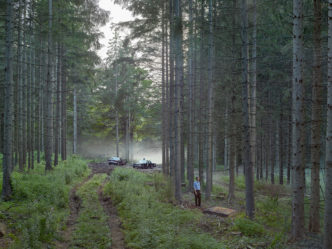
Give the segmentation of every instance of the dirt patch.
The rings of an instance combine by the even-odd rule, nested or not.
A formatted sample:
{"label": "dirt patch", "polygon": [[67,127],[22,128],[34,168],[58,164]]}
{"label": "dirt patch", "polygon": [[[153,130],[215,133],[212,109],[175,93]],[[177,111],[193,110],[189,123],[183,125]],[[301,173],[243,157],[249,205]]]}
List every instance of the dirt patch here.
{"label": "dirt patch", "polygon": [[[106,182],[106,180],[103,185],[100,186],[98,190],[98,194],[99,200],[106,214],[109,216],[108,223],[110,230],[110,235],[112,240],[112,244],[111,248],[114,249],[125,249],[124,235],[121,229],[121,222],[117,214],[117,210],[115,206],[114,206],[110,197],[107,197],[103,195],[103,188]],[[92,170],[93,175],[94,174],[100,174],[105,173],[109,175],[110,175],[113,170],[116,166],[110,165],[106,162],[103,163],[90,163],[89,166]],[[123,166],[118,166],[121,167]]]}
{"label": "dirt patch", "polygon": [[91,168],[92,172],[92,174],[99,174],[104,173],[110,175],[115,166],[111,165],[107,165],[109,164],[106,162],[101,162],[97,163],[93,162],[95,163],[89,163],[89,167]]}
{"label": "dirt patch", "polygon": [[79,188],[92,178],[93,174],[90,174],[88,177],[81,182],[75,185],[75,187],[71,189],[70,194],[69,203],[70,213],[68,218],[66,222],[66,229],[61,232],[60,235],[62,240],[61,241],[57,241],[56,246],[56,248],[62,248],[64,249],[69,248],[71,240],[71,236],[75,228],[76,221],[78,217],[81,206],[81,199],[77,195],[76,193]]}
{"label": "dirt patch", "polygon": [[100,202],[103,206],[104,210],[109,217],[108,223],[110,230],[110,234],[112,241],[112,249],[122,249],[126,248],[125,246],[124,237],[123,233],[121,229],[121,222],[117,214],[117,210],[115,206],[114,206],[110,197],[107,197],[103,195],[103,185],[99,187],[98,193]]}

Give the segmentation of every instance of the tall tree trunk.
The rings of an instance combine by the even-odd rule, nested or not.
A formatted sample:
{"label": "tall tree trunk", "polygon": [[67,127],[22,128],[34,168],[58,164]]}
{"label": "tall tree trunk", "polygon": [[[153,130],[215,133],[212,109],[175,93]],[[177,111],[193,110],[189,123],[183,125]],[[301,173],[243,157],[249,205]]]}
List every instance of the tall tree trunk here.
{"label": "tall tree trunk", "polygon": [[[235,143],[236,141],[236,132],[235,127],[236,126],[232,125],[230,127],[231,132],[230,133],[230,153],[229,174],[229,186],[228,203],[232,203],[235,197],[235,176],[234,172],[235,166],[235,159],[236,151],[235,153],[236,147]],[[235,122],[235,102],[236,98],[235,91],[233,88],[232,91],[231,104],[230,123],[232,124],[236,123]]]}
{"label": "tall tree trunk", "polygon": [[26,33],[27,27],[27,22],[26,18],[27,12],[27,4],[25,0],[24,2],[23,17],[23,78],[22,99],[22,130],[23,128],[22,141],[23,153],[22,157],[23,163],[22,167],[23,166],[21,170],[23,171],[26,165],[26,163],[27,157],[26,159],[27,151],[27,74],[28,76],[27,68],[27,60],[28,62],[27,55],[27,31]]}
{"label": "tall tree trunk", "polygon": [[209,199],[211,195],[212,189],[213,173],[212,175],[213,169],[213,114],[213,104],[214,106],[213,97],[213,58],[214,54],[213,49],[213,26],[212,13],[213,9],[212,4],[212,0],[209,0],[209,36],[208,40],[209,46],[208,58],[209,56],[208,69],[208,124],[208,162],[206,174],[206,180],[207,178],[206,187],[206,199]]}
{"label": "tall tree trunk", "polygon": [[322,110],[321,112],[322,90],[322,81],[321,58],[321,23],[322,19],[321,0],[314,0],[314,12],[315,16],[314,31],[314,54],[313,77],[312,98],[311,131],[311,192],[310,210],[309,223],[309,231],[317,233],[320,231],[320,179],[321,137],[321,125],[322,121],[321,118]]}
{"label": "tall tree trunk", "polygon": [[269,167],[271,160],[271,150],[272,152],[271,145],[271,127],[271,119],[268,123],[267,128],[267,130],[266,143],[270,146],[266,146],[266,156],[265,173],[265,180],[267,183],[269,176]]}
{"label": "tall tree trunk", "polygon": [[13,45],[12,36],[12,32],[13,28],[12,21],[12,16],[13,4],[11,0],[7,0],[6,3],[6,52],[5,56],[6,60],[5,69],[5,90],[4,123],[4,138],[3,171],[2,196],[3,200],[9,200],[12,194],[11,176],[10,175],[12,167],[12,153],[13,131],[13,104],[14,106],[13,90],[12,59],[12,43]]}
{"label": "tall tree trunk", "polygon": [[[166,169],[165,174],[168,175],[170,174],[170,136],[169,138],[170,131],[169,120],[170,111],[169,107],[170,97],[170,90],[168,73],[169,71],[169,65],[168,38],[168,23],[166,20],[165,24],[165,28],[166,32],[165,37],[165,61],[166,65],[165,66],[165,95],[166,101],[165,106],[166,110],[165,113],[166,117],[165,122],[166,129],[165,134],[166,144],[165,148],[166,160]],[[167,3],[165,3],[165,12],[167,9]]]}
{"label": "tall tree trunk", "polygon": [[200,15],[201,20],[200,45],[200,85],[199,112],[198,116],[199,120],[199,126],[198,128],[199,136],[198,140],[199,144],[199,160],[198,164],[199,170],[199,177],[202,183],[203,185],[204,183],[203,173],[204,169],[204,160],[203,156],[204,152],[204,131],[203,133],[204,127],[204,121],[203,116],[204,110],[204,55],[205,57],[204,50],[204,29],[203,29],[205,20],[204,16],[205,16],[204,6],[205,0],[202,0],[201,3],[201,17]]}
{"label": "tall tree trunk", "polygon": [[292,165],[294,178],[293,189],[293,199],[292,206],[293,210],[292,215],[292,235],[294,239],[299,240],[304,236],[304,161],[304,141],[305,137],[304,128],[304,108],[303,101],[304,97],[303,74],[303,0],[293,0],[293,80],[292,97],[293,101],[292,106],[292,146],[293,150],[292,159]]}
{"label": "tall tree trunk", "polygon": [[263,117],[261,120],[261,127],[262,133],[261,131],[260,147],[260,151],[261,155],[260,160],[260,168],[259,175],[260,175],[259,179],[262,180],[263,178],[263,165],[264,153],[264,149],[263,144],[265,133],[264,135],[263,122]]}
{"label": "tall tree trunk", "polygon": [[170,22],[170,28],[169,55],[169,72],[170,70],[169,77],[170,90],[169,93],[169,130],[170,152],[170,175],[173,182],[175,185],[175,163],[176,159],[175,142],[175,102],[174,91],[175,87],[174,76],[174,24],[174,15],[173,0],[169,0]]}
{"label": "tall tree trunk", "polygon": [[167,120],[166,111],[166,96],[165,67],[165,3],[163,6],[161,19],[162,18],[161,26],[162,30],[162,69],[161,67],[162,75],[162,112],[161,116],[162,122],[162,171],[165,176],[166,172],[166,124]]}
{"label": "tall tree trunk", "polygon": [[35,113],[36,103],[35,105],[36,97],[36,53],[35,55],[36,47],[36,40],[34,34],[33,36],[33,40],[34,48],[32,48],[32,59],[31,57],[32,65],[32,80],[31,78],[32,83],[31,84],[32,88],[31,97],[31,169],[34,169],[34,163],[35,159],[34,155],[35,149],[35,120],[36,118]]}
{"label": "tall tree trunk", "polygon": [[226,105],[225,103],[225,113],[224,115],[225,117],[224,121],[225,125],[224,130],[224,170],[227,170],[229,167],[229,139],[228,128],[230,120],[228,118],[228,104],[227,95],[225,98]]}
{"label": "tall tree trunk", "polygon": [[257,27],[256,22],[257,24],[256,4],[256,0],[253,0],[253,29],[252,40],[253,44],[252,49],[252,64],[251,62],[252,70],[252,80],[250,86],[250,102],[249,110],[250,130],[250,151],[251,155],[250,158],[251,160],[250,163],[253,171],[256,166],[257,168],[257,160],[256,158],[257,154],[256,121],[256,103],[257,101],[256,96],[257,74],[257,38],[256,40],[257,34]]}
{"label": "tall tree trunk", "polygon": [[23,156],[23,69],[24,65],[22,59],[23,61],[23,51],[22,46],[23,48],[22,42],[24,42],[24,40],[22,40],[22,35],[24,27],[24,18],[22,14],[22,9],[24,9],[24,4],[23,6],[22,0],[20,0],[19,3],[19,23],[18,28],[19,26],[18,35],[18,58],[19,62],[18,66],[19,70],[18,77],[19,84],[18,89],[18,122],[18,142],[19,164],[19,171],[23,171],[24,167]]}
{"label": "tall tree trunk", "polygon": [[[273,132],[276,131],[275,122],[274,124],[272,120],[272,116],[271,114],[270,131],[270,167],[270,176],[271,184],[275,184],[274,173],[276,158],[276,140],[277,142],[276,138],[277,134]],[[272,108],[272,106],[270,107]],[[270,110],[272,111],[272,109]]]}
{"label": "tall tree trunk", "polygon": [[[32,47],[31,49],[32,43],[32,27],[31,16],[31,12],[29,14],[30,21],[29,24],[29,42],[28,40],[29,47],[27,51],[28,54],[27,63],[28,70],[27,75],[28,79],[27,84],[27,143],[28,163],[28,168],[30,171],[31,167],[31,150],[32,152],[31,145],[31,102],[32,82]],[[30,1],[30,12],[31,10],[31,3]]]}
{"label": "tall tree trunk", "polygon": [[288,158],[287,175],[287,184],[290,184],[291,180],[291,175],[292,153],[292,115],[290,114],[288,118],[289,119],[288,122]]}
{"label": "tall tree trunk", "polygon": [[193,160],[194,162],[193,140],[194,134],[193,130],[194,126],[194,103],[195,105],[193,94],[194,85],[193,64],[194,41],[193,40],[193,1],[189,0],[189,38],[188,61],[188,92],[189,90],[188,97],[189,95],[188,104],[188,135],[187,158],[187,176],[189,185],[187,190],[190,191],[193,189],[194,175],[194,167]]}
{"label": "tall tree trunk", "polygon": [[178,24],[180,29],[178,50],[180,54],[178,55],[179,57],[179,72],[180,82],[179,91],[180,89],[179,95],[180,99],[179,114],[181,119],[180,122],[180,150],[181,156],[180,154],[181,161],[180,159],[181,173],[181,187],[183,182],[184,184],[185,182],[185,130],[187,129],[184,129],[185,125],[184,112],[184,68],[183,47],[183,37],[182,16],[182,2],[183,1],[179,0],[179,24]]}
{"label": "tall tree trunk", "polygon": [[77,92],[76,87],[74,84],[73,99],[73,154],[77,154]]}
{"label": "tall tree trunk", "polygon": [[[279,184],[284,184],[284,150],[285,146],[284,145],[283,120],[283,109],[281,108],[279,126]],[[281,104],[282,106],[282,102],[280,100]]]}
{"label": "tall tree trunk", "polygon": [[274,159],[272,164],[271,173],[271,183],[274,184],[275,184],[275,170],[278,169],[280,162],[280,157],[279,148],[280,150],[279,144],[280,140],[279,127],[280,123],[278,120],[275,124],[275,130],[274,147]]}
{"label": "tall tree trunk", "polygon": [[42,97],[42,70],[42,65],[41,67],[42,59],[42,52],[43,48],[42,45],[42,41],[40,38],[40,43],[39,47],[40,51],[38,57],[38,75],[36,83],[36,98],[37,102],[36,111],[36,141],[37,159],[37,163],[40,163],[40,159],[41,141],[40,142],[41,135],[41,129],[42,131],[41,122],[42,116],[41,112],[42,102],[43,104]]}
{"label": "tall tree trunk", "polygon": [[254,212],[255,208],[253,187],[254,183],[253,176],[253,168],[251,156],[250,143],[250,126],[249,111],[250,109],[248,99],[249,98],[248,93],[249,82],[248,77],[248,19],[247,4],[247,0],[242,0],[242,4],[241,8],[242,12],[241,18],[242,20],[242,58],[243,70],[242,74],[243,82],[243,99],[242,103],[243,107],[243,151],[244,149],[243,158],[243,164],[245,169],[246,197],[246,214],[250,219],[254,218]]}
{"label": "tall tree trunk", "polygon": [[[231,94],[232,92],[231,98],[230,127],[230,145],[229,152],[230,150],[229,172],[229,186],[228,203],[232,203],[235,198],[235,178],[236,158],[236,124],[235,126],[236,120],[236,111],[235,106],[236,96],[235,87],[234,84],[231,88]],[[237,0],[234,0],[233,3],[232,16],[233,14],[232,21],[232,25],[235,29],[236,21],[236,16]],[[233,60],[235,61],[236,52],[235,49],[235,31],[232,31],[232,52]],[[235,71],[236,63],[233,62],[232,65],[232,76],[231,74],[233,84],[235,81],[236,83],[236,75]]]}
{"label": "tall tree trunk", "polygon": [[[117,108],[116,109],[116,156],[119,157],[119,114]],[[118,67],[116,64],[115,72],[116,76],[115,74],[115,89],[116,97],[117,99],[118,93]]]}
{"label": "tall tree trunk", "polygon": [[182,94],[181,90],[183,83],[183,69],[182,46],[182,18],[180,0],[174,0],[174,27],[175,61],[175,93],[176,101],[175,105],[176,109],[175,116],[175,149],[176,153],[175,172],[175,198],[179,203],[182,199],[181,186],[181,169],[182,155],[181,146],[182,132],[181,128],[182,124],[182,111],[181,102]]}
{"label": "tall tree trunk", "polygon": [[324,226],[324,249],[328,249],[332,248],[332,238],[331,234],[332,228],[332,0],[329,0],[328,11],[328,73],[328,81],[327,106],[328,104],[327,113],[327,118],[326,141],[326,147],[325,170],[325,203]]}
{"label": "tall tree trunk", "polygon": [[[283,127],[283,108],[281,107],[280,117],[279,126],[279,184],[283,185],[283,180],[284,176],[283,172],[284,154],[284,150]],[[282,101],[280,101],[281,106],[282,105]]]}
{"label": "tall tree trunk", "polygon": [[45,160],[46,164],[45,166],[45,170],[52,170],[52,146],[53,134],[52,130],[53,130],[52,100],[52,44],[52,0],[48,0],[49,8],[49,12],[48,35],[48,57],[47,70],[46,93],[46,97],[45,101],[46,103],[46,107],[44,111],[45,115],[45,119],[46,125],[45,123],[44,146]]}
{"label": "tall tree trunk", "polygon": [[128,111],[126,123],[126,155],[125,155],[127,160],[129,160],[130,150],[130,131],[131,129],[130,124],[130,120],[131,116],[130,109]]}
{"label": "tall tree trunk", "polygon": [[61,84],[62,84],[61,89],[61,109],[62,107],[61,116],[61,144],[62,142],[61,149],[61,156],[62,160],[66,160],[67,154],[66,152],[67,148],[66,149],[67,138],[66,133],[67,135],[67,128],[66,130],[67,124],[67,102],[66,98],[67,94],[66,93],[67,89],[66,82],[67,84],[66,73],[66,65],[63,59],[64,49],[62,44],[61,49],[61,58],[62,62],[61,64],[62,68],[61,71],[62,75],[62,79]]}
{"label": "tall tree trunk", "polygon": [[57,47],[57,69],[56,74],[57,72],[56,91],[56,116],[55,120],[54,139],[54,166],[56,166],[58,165],[59,145],[60,125],[60,109],[61,111],[60,103],[61,105],[60,98],[61,76],[61,64],[60,53],[61,53],[60,49],[60,45],[58,42]]}

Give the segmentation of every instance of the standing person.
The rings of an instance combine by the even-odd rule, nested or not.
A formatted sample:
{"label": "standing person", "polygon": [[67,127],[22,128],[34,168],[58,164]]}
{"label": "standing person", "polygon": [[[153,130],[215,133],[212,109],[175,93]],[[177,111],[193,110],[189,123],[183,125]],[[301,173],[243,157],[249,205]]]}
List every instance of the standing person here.
{"label": "standing person", "polygon": [[201,200],[200,185],[200,178],[198,177],[196,177],[196,181],[194,181],[194,187],[195,201],[195,205],[200,207],[201,205]]}

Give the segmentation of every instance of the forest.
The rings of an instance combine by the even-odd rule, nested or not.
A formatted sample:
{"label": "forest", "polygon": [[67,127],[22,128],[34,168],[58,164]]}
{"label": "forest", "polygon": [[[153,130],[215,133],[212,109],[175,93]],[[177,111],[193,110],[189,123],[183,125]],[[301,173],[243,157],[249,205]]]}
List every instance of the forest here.
{"label": "forest", "polygon": [[[196,249],[251,249],[255,248],[306,249],[332,249],[332,0],[52,0],[0,0],[0,190],[0,248],[54,248],[121,249],[125,248]],[[117,16],[127,17],[118,21]]]}

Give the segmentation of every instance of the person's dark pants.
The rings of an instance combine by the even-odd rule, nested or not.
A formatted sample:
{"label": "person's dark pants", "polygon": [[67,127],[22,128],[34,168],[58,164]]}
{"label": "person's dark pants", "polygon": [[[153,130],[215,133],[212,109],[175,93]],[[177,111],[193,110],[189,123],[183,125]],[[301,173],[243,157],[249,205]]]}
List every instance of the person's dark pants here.
{"label": "person's dark pants", "polygon": [[196,190],[195,199],[195,205],[197,206],[201,206],[201,195],[200,190]]}

